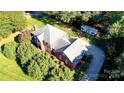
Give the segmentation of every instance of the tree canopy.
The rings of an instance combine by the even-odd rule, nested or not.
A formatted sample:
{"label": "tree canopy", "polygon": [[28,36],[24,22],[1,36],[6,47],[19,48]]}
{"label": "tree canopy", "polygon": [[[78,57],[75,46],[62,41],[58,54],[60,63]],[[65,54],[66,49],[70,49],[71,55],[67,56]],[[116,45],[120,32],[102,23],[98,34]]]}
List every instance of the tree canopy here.
{"label": "tree canopy", "polygon": [[65,62],[60,62],[53,57],[52,57],[47,53],[41,53],[37,54],[34,56],[33,57],[30,61],[30,65],[28,67],[28,74],[32,77],[37,80],[58,80],[56,81],[61,80],[73,80],[74,71],[72,71],[63,63]]}
{"label": "tree canopy", "polygon": [[7,44],[3,45],[2,52],[6,57],[13,60],[16,59],[16,49],[18,44],[15,42],[8,42],[10,43],[5,43]]}
{"label": "tree canopy", "polygon": [[78,11],[56,11],[52,12],[45,12],[50,16],[51,16],[60,21],[68,24],[73,25],[71,24],[78,26],[75,24],[78,24],[80,26],[82,23],[87,22],[92,18],[95,16],[100,14],[100,12],[96,12],[84,11],[86,12]]}
{"label": "tree canopy", "polygon": [[108,32],[107,30],[108,33],[107,34],[108,38],[115,38],[120,37],[124,37],[124,13],[122,12],[115,12],[115,15],[111,17],[113,18],[111,20],[113,21],[114,20],[113,24],[109,25],[108,30],[107,28]]}
{"label": "tree canopy", "polygon": [[121,71],[122,76],[124,77],[124,52],[123,52],[115,59],[115,63],[116,65],[118,70]]}
{"label": "tree canopy", "polygon": [[0,12],[0,37],[6,37],[12,33],[16,31],[20,31],[24,29],[27,25],[27,23],[26,19],[24,15],[24,12],[11,12],[5,11],[7,12]]}
{"label": "tree canopy", "polygon": [[21,64],[26,64],[26,63],[32,56],[38,52],[37,48],[32,44],[29,42],[23,42],[21,43],[20,43],[17,49],[17,55],[21,62]]}

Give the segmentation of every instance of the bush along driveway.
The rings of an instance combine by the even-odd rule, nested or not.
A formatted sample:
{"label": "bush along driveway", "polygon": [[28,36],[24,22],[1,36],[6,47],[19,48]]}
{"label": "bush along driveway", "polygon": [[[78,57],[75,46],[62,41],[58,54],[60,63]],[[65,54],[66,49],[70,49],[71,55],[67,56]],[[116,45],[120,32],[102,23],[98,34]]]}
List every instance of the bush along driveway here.
{"label": "bush along driveway", "polygon": [[84,78],[83,76],[82,81],[95,81],[98,77],[100,71],[103,65],[105,57],[104,52],[99,48],[94,45],[89,43],[85,41],[84,42],[84,43],[87,47],[88,49],[87,54],[91,54],[93,57],[93,59],[92,59],[90,64],[85,73]]}

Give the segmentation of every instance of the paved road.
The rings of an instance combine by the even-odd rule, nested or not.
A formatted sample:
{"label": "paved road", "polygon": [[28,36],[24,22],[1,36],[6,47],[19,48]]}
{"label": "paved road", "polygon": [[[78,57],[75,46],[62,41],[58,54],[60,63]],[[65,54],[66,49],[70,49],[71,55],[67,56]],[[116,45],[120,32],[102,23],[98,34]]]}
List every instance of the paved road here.
{"label": "paved road", "polygon": [[104,62],[105,56],[104,57],[104,52],[99,48],[92,44],[89,44],[85,42],[84,44],[88,47],[88,49],[87,53],[93,55],[93,59],[92,59],[91,63],[85,73],[85,75],[82,79],[83,81],[87,81],[85,80],[90,81],[95,81],[96,80],[101,69]]}

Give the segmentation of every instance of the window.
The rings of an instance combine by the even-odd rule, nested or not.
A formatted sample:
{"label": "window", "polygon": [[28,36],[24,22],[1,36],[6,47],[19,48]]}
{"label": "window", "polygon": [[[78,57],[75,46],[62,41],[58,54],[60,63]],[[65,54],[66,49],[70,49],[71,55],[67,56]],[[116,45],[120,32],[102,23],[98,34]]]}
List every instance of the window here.
{"label": "window", "polygon": [[95,33],[91,32],[92,35],[95,35]]}

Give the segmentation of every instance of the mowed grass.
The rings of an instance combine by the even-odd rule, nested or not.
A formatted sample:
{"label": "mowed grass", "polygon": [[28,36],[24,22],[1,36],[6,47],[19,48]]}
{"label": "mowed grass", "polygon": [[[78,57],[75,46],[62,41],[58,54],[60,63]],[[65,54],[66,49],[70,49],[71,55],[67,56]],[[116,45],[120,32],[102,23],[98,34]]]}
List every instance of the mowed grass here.
{"label": "mowed grass", "polygon": [[22,70],[15,61],[12,61],[8,59],[3,55],[2,54],[1,52],[0,54],[0,81],[4,80],[2,81],[7,80],[17,80],[15,81],[19,80],[18,81],[28,80],[32,80],[31,77],[28,76],[24,74]]}
{"label": "mowed grass", "polygon": [[19,33],[20,35],[20,32],[16,32],[12,34],[6,38],[1,39],[0,43],[0,47],[1,46],[6,43],[13,41],[14,41],[14,39]]}
{"label": "mowed grass", "polygon": [[28,25],[27,23],[27,28],[32,29],[33,29],[33,25],[38,25],[36,26],[41,27],[45,25],[44,22],[40,21],[37,19],[27,16],[26,15],[27,21]]}
{"label": "mowed grass", "polygon": [[[67,26],[67,25],[65,25],[55,20],[50,18],[48,19],[48,17],[46,15],[45,16],[42,16],[42,18],[38,20],[38,19],[35,18],[32,18],[32,17],[26,16],[27,19],[28,27],[29,29],[32,29],[33,28],[33,25],[37,25],[40,28],[46,25],[46,24],[50,24],[68,33],[69,36],[78,36],[78,32]],[[48,20],[47,20],[48,19]]]}

